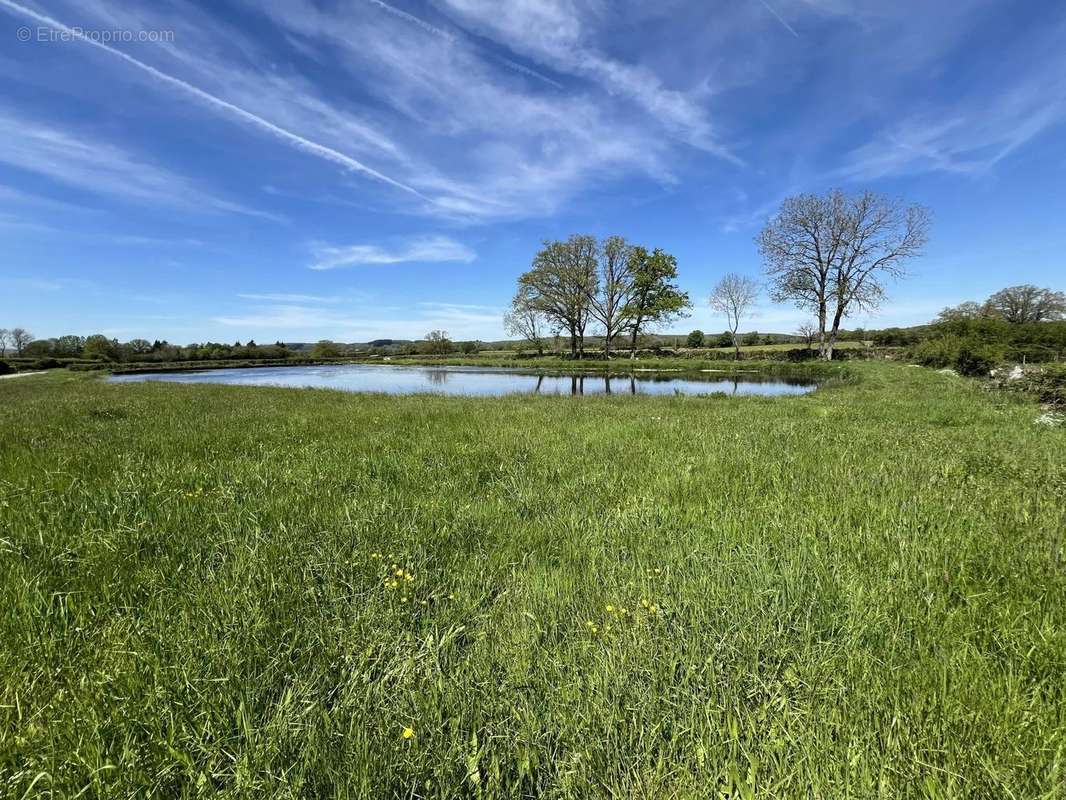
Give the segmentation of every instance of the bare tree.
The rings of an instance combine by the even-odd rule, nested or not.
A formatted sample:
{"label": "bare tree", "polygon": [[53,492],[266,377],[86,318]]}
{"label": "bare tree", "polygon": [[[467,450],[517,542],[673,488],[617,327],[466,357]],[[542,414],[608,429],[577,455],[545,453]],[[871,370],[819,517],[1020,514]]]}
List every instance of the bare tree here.
{"label": "bare tree", "polygon": [[544,350],[545,320],[531,296],[527,287],[521,287],[512,300],[511,307],[504,317],[504,324],[506,329],[510,334],[521,337],[530,343],[537,351],[537,355],[542,355]]}
{"label": "bare tree", "polygon": [[715,287],[709,299],[711,308],[725,315],[735,351],[735,359],[740,360],[740,346],[737,334],[741,319],[746,316],[757,299],[759,290],[758,284],[748,277],[730,273],[723,277]]}
{"label": "bare tree", "polygon": [[631,269],[630,254],[631,248],[622,236],[608,236],[597,249],[597,254],[599,277],[595,291],[588,296],[590,314],[604,328],[604,340],[605,358],[610,359],[612,341],[626,326],[626,318],[623,312],[630,300],[634,285],[634,277]]}
{"label": "bare tree", "polygon": [[583,357],[585,332],[590,316],[590,298],[598,291],[597,256],[597,243],[595,237],[575,235],[564,241],[548,241],[534,259],[531,269],[519,277],[519,292],[526,292],[533,307],[547,318],[550,324],[569,332],[571,341],[571,355],[576,358]]}
{"label": "bare tree", "polygon": [[839,189],[822,196],[802,195],[786,199],[777,215],[769,221],[756,240],[770,284],[771,298],[778,302],[790,301],[800,307],[814,311],[818,319],[819,353],[823,359],[831,359],[841,321],[850,312],[875,309],[885,297],[884,279],[903,277],[905,262],[920,254],[928,238],[929,211],[920,205],[906,205],[868,191],[857,195],[848,195]]}
{"label": "bare tree", "polygon": [[818,334],[817,326],[811,322],[805,322],[798,327],[797,334],[804,339],[807,349],[810,351],[814,337]]}
{"label": "bare tree", "polygon": [[28,331],[20,327],[10,330],[10,342],[15,348],[18,355],[21,356],[25,347],[33,340],[33,335]]}
{"label": "bare tree", "polygon": [[1062,292],[1055,292],[1048,288],[1041,288],[1026,284],[1002,289],[991,296],[985,304],[985,308],[989,314],[1000,317],[1009,323],[1016,324],[1061,320],[1066,314],[1066,295]]}
{"label": "bare tree", "polygon": [[10,331],[4,328],[0,328],[0,359],[6,355],[6,350],[11,340],[10,337]]}

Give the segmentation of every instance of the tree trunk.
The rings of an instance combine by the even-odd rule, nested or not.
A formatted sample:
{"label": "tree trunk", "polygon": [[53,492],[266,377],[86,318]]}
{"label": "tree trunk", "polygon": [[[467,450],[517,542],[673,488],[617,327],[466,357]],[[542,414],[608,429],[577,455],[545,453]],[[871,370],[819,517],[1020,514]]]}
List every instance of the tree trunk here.
{"label": "tree trunk", "polygon": [[735,350],[735,360],[738,361],[740,360],[740,348],[738,339],[735,331],[731,332],[731,333]]}
{"label": "tree trunk", "polygon": [[819,346],[818,351],[820,360],[825,358],[825,349],[826,341],[825,336],[826,314],[826,305],[824,299],[819,305],[818,315],[819,329]]}
{"label": "tree trunk", "polygon": [[611,343],[611,336],[608,331],[605,335],[604,350],[605,356],[605,360],[610,361]]}
{"label": "tree trunk", "polygon": [[577,336],[576,327],[572,326],[570,327],[571,349],[571,354],[572,358],[577,358]]}
{"label": "tree trunk", "polygon": [[630,359],[635,359],[637,337],[638,333],[638,327],[634,326],[631,336],[631,340]]}
{"label": "tree trunk", "polygon": [[839,307],[836,313],[835,313],[831,332],[828,343],[825,348],[824,360],[828,361],[832,360],[833,351],[837,337],[840,323],[842,318],[842,314]]}

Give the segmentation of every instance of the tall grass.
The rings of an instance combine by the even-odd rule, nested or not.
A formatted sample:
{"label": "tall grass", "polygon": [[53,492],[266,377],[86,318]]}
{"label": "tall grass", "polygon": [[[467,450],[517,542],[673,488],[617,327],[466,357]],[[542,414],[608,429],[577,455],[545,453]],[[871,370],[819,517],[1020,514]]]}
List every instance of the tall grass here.
{"label": "tall grass", "polygon": [[1061,797],[1066,759],[1066,577],[1063,555],[1066,431],[1033,424],[1034,407],[981,393],[960,378],[893,365],[850,366],[861,380],[797,398],[457,398],[363,396],[323,391],[151,383],[118,385],[57,375],[0,383],[0,603],[0,795],[8,797],[916,797]]}

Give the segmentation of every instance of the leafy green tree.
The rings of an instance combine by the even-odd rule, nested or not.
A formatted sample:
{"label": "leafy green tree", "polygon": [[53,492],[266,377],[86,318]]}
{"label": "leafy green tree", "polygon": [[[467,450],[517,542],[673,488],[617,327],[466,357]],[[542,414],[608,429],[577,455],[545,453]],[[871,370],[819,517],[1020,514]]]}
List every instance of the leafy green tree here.
{"label": "leafy green tree", "polygon": [[54,351],[54,340],[46,339],[37,339],[32,341],[23,348],[23,355],[30,357],[42,357],[52,355]]}
{"label": "leafy green tree", "polygon": [[65,357],[76,357],[81,355],[83,351],[85,343],[85,338],[77,335],[64,335],[57,338],[54,350],[56,356]]}
{"label": "leafy green tree", "polygon": [[1012,324],[1021,324],[1060,320],[1066,317],[1066,294],[1060,291],[1056,292],[1048,288],[1039,288],[1033,285],[1027,284],[1005,288],[995,293],[986,301],[985,308],[988,313],[1003,319]]}
{"label": "leafy green tree", "polygon": [[450,339],[446,330],[432,330],[424,337],[430,353],[440,355],[449,353],[454,348]]}
{"label": "leafy green tree", "polygon": [[700,329],[695,329],[688,334],[686,341],[686,346],[690,348],[699,348],[703,347],[704,341],[704,334]]}
{"label": "leafy green tree", "polygon": [[573,235],[565,241],[547,241],[534,258],[531,268],[519,277],[519,294],[538,312],[547,319],[552,328],[569,332],[572,357],[583,358],[585,331],[591,316],[592,306],[591,300],[599,291],[598,257],[599,247],[594,236]]}
{"label": "leafy green tree", "polygon": [[629,301],[622,311],[631,339],[630,358],[635,358],[637,338],[649,328],[686,316],[691,305],[688,294],[680,291],[677,284],[677,262],[675,257],[658,248],[649,253],[643,246],[633,246],[629,252],[629,268],[633,283]]}
{"label": "leafy green tree", "polygon": [[341,348],[333,341],[324,339],[317,342],[311,350],[311,358],[324,359],[337,358],[342,355]]}
{"label": "leafy green tree", "polygon": [[126,343],[125,348],[127,351],[134,355],[142,355],[148,353],[152,350],[152,344],[145,339],[135,338]]}
{"label": "leafy green tree", "polygon": [[83,355],[88,358],[97,358],[111,361],[115,361],[119,360],[121,353],[119,344],[115,339],[111,339],[101,334],[87,336],[83,350]]}

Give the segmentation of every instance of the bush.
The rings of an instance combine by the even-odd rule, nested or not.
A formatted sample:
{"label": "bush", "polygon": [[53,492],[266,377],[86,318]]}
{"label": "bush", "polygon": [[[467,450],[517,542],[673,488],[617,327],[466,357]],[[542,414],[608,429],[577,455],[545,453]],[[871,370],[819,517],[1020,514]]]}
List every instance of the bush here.
{"label": "bush", "polygon": [[44,358],[36,361],[31,365],[31,369],[38,371],[58,368],[63,366],[56,358]]}
{"label": "bush", "polygon": [[954,334],[949,334],[922,342],[913,350],[913,356],[918,363],[935,368],[952,368],[961,374],[970,376],[985,375],[997,364],[1005,360],[1006,354],[1006,347],[1003,343],[989,342],[973,336],[962,337]]}
{"label": "bush", "polygon": [[0,375],[14,374],[16,370],[9,364],[5,361],[0,361]]}

